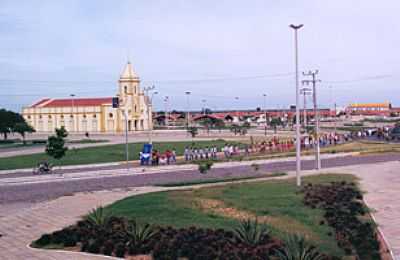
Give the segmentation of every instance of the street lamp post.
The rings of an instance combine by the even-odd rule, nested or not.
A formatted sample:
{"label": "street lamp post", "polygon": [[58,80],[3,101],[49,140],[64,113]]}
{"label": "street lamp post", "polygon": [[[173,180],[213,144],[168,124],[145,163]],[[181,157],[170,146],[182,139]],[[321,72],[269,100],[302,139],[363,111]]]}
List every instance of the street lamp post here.
{"label": "street lamp post", "polygon": [[203,108],[202,111],[203,109],[203,115],[206,115],[206,102],[207,100],[206,99],[202,99],[203,106],[202,104]]}
{"label": "street lamp post", "polygon": [[72,106],[71,110],[72,122],[71,130],[73,133],[75,128],[75,124],[74,109],[75,111],[74,106],[74,100],[75,94],[70,94],[71,100],[71,106]]}
{"label": "street lamp post", "polygon": [[168,129],[169,120],[168,119],[168,105],[169,97],[167,96],[166,95],[164,100],[165,104],[165,124]]}
{"label": "street lamp post", "polygon": [[301,186],[301,175],[300,177],[301,171],[301,147],[300,126],[300,115],[299,106],[300,102],[299,97],[299,86],[298,65],[298,38],[297,33],[299,29],[303,27],[303,24],[297,25],[290,24],[290,28],[294,29],[295,47],[294,45],[295,51],[295,69],[296,91],[296,180],[297,186]]}
{"label": "street lamp post", "polygon": [[[240,120],[239,115],[239,110],[238,106],[237,106],[236,110],[236,114],[238,122],[239,124]],[[236,96],[235,98],[236,102],[236,105],[238,105],[238,103],[239,97]]]}
{"label": "street lamp post", "polygon": [[187,130],[188,130],[190,125],[190,121],[189,116],[190,118],[190,111],[189,113],[190,108],[189,97],[191,93],[190,91],[186,91],[185,94],[186,94],[187,108],[186,118]]}
{"label": "street lamp post", "polygon": [[148,112],[148,140],[149,144],[152,144],[152,133],[153,127],[151,123],[152,117],[152,103],[153,95],[159,93],[157,92],[153,92],[151,95],[151,97],[149,97],[149,91],[151,91],[155,89],[155,87],[153,84],[152,86],[146,87],[144,89],[145,92],[147,97],[149,98],[149,102],[148,107],[149,105]]}
{"label": "street lamp post", "polygon": [[267,94],[264,93],[263,95],[264,99],[264,108],[265,118],[264,131],[265,137],[267,134],[267,111],[266,102]]}

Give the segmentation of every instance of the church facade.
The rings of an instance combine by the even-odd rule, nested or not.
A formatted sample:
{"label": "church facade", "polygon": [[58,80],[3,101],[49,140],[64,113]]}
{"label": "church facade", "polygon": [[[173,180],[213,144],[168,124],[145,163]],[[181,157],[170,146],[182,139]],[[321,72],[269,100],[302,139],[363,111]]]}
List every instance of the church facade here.
{"label": "church facade", "polygon": [[118,94],[116,95],[119,99],[119,108],[113,108],[112,103],[112,97],[90,98],[80,98],[58,99],[45,98],[40,100],[29,107],[23,108],[22,114],[28,124],[29,124],[38,132],[52,132],[57,128],[64,126],[68,132],[112,133],[125,131],[125,114],[127,117],[127,127],[129,131],[142,131],[151,129],[153,127],[152,118],[152,106],[149,98],[140,87],[140,79],[134,71],[130,62],[128,62],[125,67],[118,81]]}

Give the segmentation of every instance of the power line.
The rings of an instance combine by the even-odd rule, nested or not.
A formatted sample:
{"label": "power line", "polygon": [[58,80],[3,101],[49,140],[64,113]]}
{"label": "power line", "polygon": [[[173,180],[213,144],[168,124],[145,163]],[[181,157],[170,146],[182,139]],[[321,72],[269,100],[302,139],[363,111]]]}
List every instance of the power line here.
{"label": "power line", "polygon": [[389,74],[385,75],[380,75],[370,76],[353,79],[348,80],[330,81],[323,81],[329,84],[342,84],[358,82],[367,81],[380,80],[384,79],[391,78],[394,76],[392,75]]}
{"label": "power line", "polygon": [[[275,74],[258,75],[240,76],[233,76],[210,78],[184,79],[169,79],[165,80],[153,79],[144,79],[143,82],[149,82],[169,84],[179,84],[183,83],[187,84],[194,83],[213,82],[235,80],[246,80],[276,78],[285,78],[290,76],[294,73],[279,73]],[[0,79],[0,83],[22,83],[45,84],[76,84],[80,83],[85,84],[111,83],[114,83],[118,80],[112,81],[107,80],[97,81],[85,81],[75,80],[71,81],[49,80],[44,80],[22,79],[6,79],[2,78],[4,79]]]}

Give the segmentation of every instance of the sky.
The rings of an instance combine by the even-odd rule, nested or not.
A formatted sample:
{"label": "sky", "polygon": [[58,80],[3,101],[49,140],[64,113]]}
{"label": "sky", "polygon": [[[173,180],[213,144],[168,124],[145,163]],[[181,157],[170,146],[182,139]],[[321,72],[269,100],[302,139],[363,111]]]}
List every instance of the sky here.
{"label": "sky", "polygon": [[[39,1],[23,0],[0,0],[0,106],[17,111],[44,97],[65,98],[72,94],[78,97],[96,97],[115,96],[117,89],[117,81],[126,61],[130,60],[142,81],[140,86],[145,87],[154,85],[158,93],[153,99],[156,110],[163,110],[165,106],[165,95],[169,97],[169,109],[199,109],[205,106],[213,110],[229,109],[284,108],[295,103],[294,33],[289,24],[305,24],[299,32],[299,71],[319,70],[318,79],[322,80],[317,86],[318,106],[323,107],[343,106],[355,102],[390,102],[395,106],[400,106],[400,101],[397,93],[400,76],[400,23],[398,17],[400,2],[396,0],[338,0],[332,1],[310,0],[252,0],[246,1],[232,0],[220,1],[206,0],[121,0],[117,1],[99,0],[43,0]],[[188,103],[184,91],[191,91]],[[307,79],[301,75],[300,80]]]}

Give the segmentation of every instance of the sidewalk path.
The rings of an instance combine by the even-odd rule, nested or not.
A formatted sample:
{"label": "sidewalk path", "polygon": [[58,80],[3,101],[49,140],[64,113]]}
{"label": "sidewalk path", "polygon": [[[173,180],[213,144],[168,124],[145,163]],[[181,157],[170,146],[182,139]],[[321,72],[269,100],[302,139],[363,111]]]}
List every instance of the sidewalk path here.
{"label": "sidewalk path", "polygon": [[11,215],[1,218],[0,225],[0,259],[9,260],[60,260],[69,259],[73,260],[102,259],[111,259],[113,258],[93,255],[70,252],[47,250],[41,250],[29,248],[28,245],[34,240],[40,237],[42,234],[54,231],[74,223],[96,206],[110,204],[125,197],[154,191],[161,190],[163,188],[145,187],[128,190],[106,191],[101,191],[94,193],[80,193],[73,196],[67,196],[59,198],[55,200],[40,203],[33,207],[20,211],[16,215]]}

